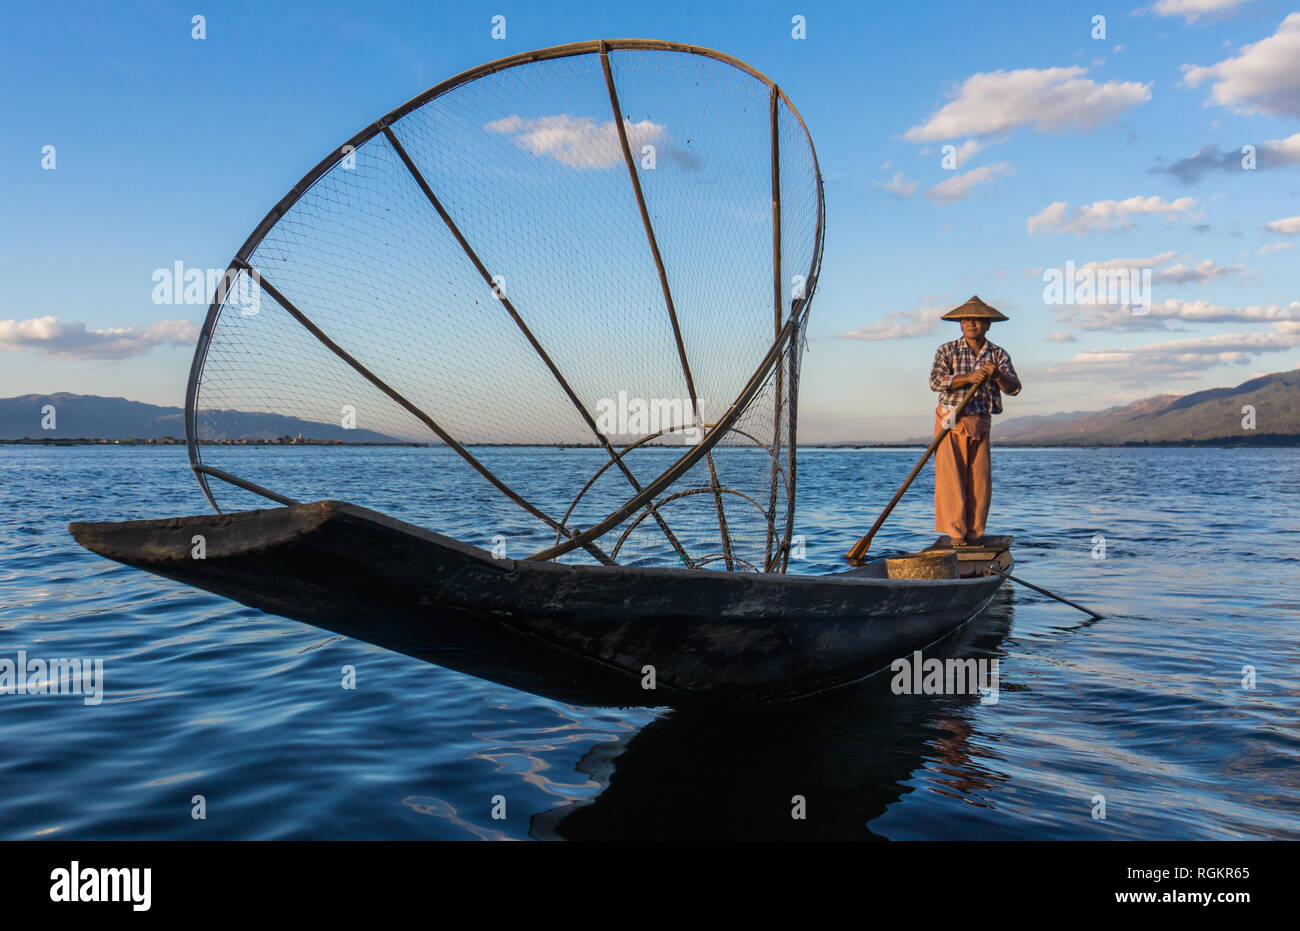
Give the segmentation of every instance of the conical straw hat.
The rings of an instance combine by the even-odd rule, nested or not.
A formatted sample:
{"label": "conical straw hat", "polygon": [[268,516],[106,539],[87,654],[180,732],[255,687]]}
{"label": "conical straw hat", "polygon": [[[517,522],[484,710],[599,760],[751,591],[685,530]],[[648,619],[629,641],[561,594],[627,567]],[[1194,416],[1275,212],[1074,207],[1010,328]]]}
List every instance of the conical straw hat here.
{"label": "conical straw hat", "polygon": [[974,295],[964,304],[944,314],[941,319],[948,320],[959,320],[967,318],[985,319],[992,321],[1005,321],[1009,318],[980,299],[978,295]]}

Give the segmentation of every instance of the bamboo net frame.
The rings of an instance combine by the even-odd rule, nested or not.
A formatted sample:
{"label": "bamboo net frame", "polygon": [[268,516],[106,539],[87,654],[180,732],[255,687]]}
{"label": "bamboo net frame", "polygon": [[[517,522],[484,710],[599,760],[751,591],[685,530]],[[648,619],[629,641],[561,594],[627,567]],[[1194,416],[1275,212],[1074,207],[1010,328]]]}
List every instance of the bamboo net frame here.
{"label": "bamboo net frame", "polygon": [[[604,565],[611,563],[633,529],[648,519],[654,520],[682,563],[697,566],[720,562],[728,569],[758,569],[754,560],[735,553],[722,498],[736,495],[757,507],[767,520],[761,570],[781,572],[787,568],[794,520],[796,405],[800,342],[820,268],[824,225],[824,197],[815,151],[803,121],[780,87],[749,65],[710,49],[656,40],[622,39],[577,43],[511,56],[471,69],[438,85],[380,118],[321,161],[271,210],[232,259],[224,281],[244,275],[329,352],[420,423],[510,501],[554,531],[555,543],[531,554],[529,558],[547,561],[580,549]],[[677,52],[721,62],[764,84],[768,90],[770,134],[773,342],[725,413],[704,426],[703,438],[646,483],[625,464],[626,455],[665,430],[618,448],[597,425],[591,411],[508,296],[497,299],[581,417],[608,459],[581,489],[560,519],[524,497],[419,405],[333,338],[276,285],[275,274],[253,263],[260,246],[307,193],[352,152],[381,137],[390,146],[487,287],[494,288],[494,276],[424,175],[395,127],[404,118],[470,82],[522,66],[580,56],[598,56],[623,161],[658,280],[679,363],[693,409],[698,410],[699,395],[667,268],[633,155],[610,52]],[[786,300],[783,278],[781,136],[781,107],[794,118],[810,155],[815,189],[815,235],[801,293]],[[215,510],[221,511],[209,481],[213,478],[285,505],[295,500],[252,480],[204,462],[198,421],[208,355],[225,303],[220,291],[212,301],[197,345],[187,390],[186,431],[190,463],[205,495]],[[719,551],[692,555],[667,523],[662,506],[699,492],[677,492],[655,500],[703,459],[721,543]],[[714,448],[727,436],[747,436],[770,456],[770,491],[766,512],[752,495],[727,486],[719,477]],[[624,477],[633,494],[593,526],[580,530],[568,523],[572,512],[595,481],[612,468]],[[760,392],[772,394],[772,447],[743,429],[740,420]],[[599,540],[630,519],[610,554]],[[783,521],[777,513],[779,497],[788,503]],[[787,462],[779,461],[783,444]],[[782,437],[783,416],[789,427]]]}

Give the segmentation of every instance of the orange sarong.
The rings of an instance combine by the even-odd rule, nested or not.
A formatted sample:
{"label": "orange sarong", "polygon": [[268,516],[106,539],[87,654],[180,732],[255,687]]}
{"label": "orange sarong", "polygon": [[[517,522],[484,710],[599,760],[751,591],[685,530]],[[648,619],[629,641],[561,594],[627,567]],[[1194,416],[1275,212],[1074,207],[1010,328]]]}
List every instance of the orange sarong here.
{"label": "orange sarong", "polygon": [[[990,431],[991,417],[987,413],[960,417],[951,431],[935,451],[935,530],[954,539],[974,542],[984,535],[991,497]],[[942,407],[936,409],[935,436],[943,430],[950,412]]]}

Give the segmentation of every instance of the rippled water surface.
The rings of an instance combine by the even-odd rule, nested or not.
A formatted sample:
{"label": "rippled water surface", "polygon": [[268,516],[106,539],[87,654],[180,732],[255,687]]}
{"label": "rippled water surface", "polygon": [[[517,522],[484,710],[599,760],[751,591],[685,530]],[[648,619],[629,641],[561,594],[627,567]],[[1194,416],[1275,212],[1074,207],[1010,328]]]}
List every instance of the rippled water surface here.
{"label": "rippled water surface", "polygon": [[[562,705],[348,640],[112,563],[80,549],[66,532],[68,521],[157,517],[208,511],[179,447],[0,448],[0,657],[101,657],[105,666],[105,699],[0,694],[0,838],[348,838],[821,837],[919,839],[1300,838],[1300,450],[996,450],[993,533],[1015,533],[1018,574],[1103,612],[1099,622],[1028,590],[1003,587],[988,610],[944,647],[950,655],[999,659],[1001,692],[995,705],[974,697],[893,695],[879,679],[791,705],[738,714],[596,709]],[[798,529],[807,547],[798,572],[830,572],[914,463],[918,450],[801,450]],[[498,513],[474,498],[433,492],[425,449],[262,448],[238,451],[272,466],[317,456],[321,497],[340,497],[334,477],[364,475],[370,505],[480,544],[497,532]],[[928,476],[921,478],[872,547],[877,552],[916,548],[932,540]],[[357,688],[341,689],[341,668],[357,670]],[[806,799],[806,820],[790,817],[795,795]],[[205,798],[206,819],[190,816],[194,796]],[[542,482],[548,450],[519,452],[537,458]],[[493,819],[494,795],[504,799],[506,818]],[[1246,666],[1254,671],[1255,688],[1242,688]]]}

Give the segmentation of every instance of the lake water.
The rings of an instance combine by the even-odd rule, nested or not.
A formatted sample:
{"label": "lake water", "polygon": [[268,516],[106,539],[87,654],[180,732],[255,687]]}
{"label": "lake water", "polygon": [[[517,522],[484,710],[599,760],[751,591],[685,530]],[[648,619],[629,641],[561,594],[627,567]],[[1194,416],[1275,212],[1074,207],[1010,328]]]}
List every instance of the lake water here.
{"label": "lake water", "polygon": [[[91,706],[74,696],[0,695],[0,838],[195,839],[401,838],[406,839],[665,837],[968,839],[1300,839],[1300,449],[996,450],[992,533],[1016,534],[1017,574],[1104,613],[1099,622],[1026,589],[1004,586],[989,609],[944,648],[949,655],[999,660],[1001,692],[995,705],[974,697],[892,695],[879,679],[760,713],[589,709],[545,700],[285,620],[102,559],[79,548],[65,530],[71,520],[149,518],[208,511],[181,447],[20,448],[0,446],[0,657],[101,657],[106,671],[103,702]],[[839,556],[866,528],[915,460],[918,450],[801,450],[798,522],[807,553],[791,570],[818,574],[843,568]],[[262,448],[231,451],[225,459],[273,469],[316,457],[322,498],[338,476],[366,476],[370,505],[480,543],[497,521],[467,497],[432,494],[427,449]],[[914,549],[932,541],[929,475],[919,479],[872,549]],[[345,664],[357,669],[357,689],[339,687]],[[806,819],[790,817],[795,795],[806,799]],[[192,818],[192,799],[202,795],[207,818]],[[494,795],[505,799],[506,818],[493,819]]]}

